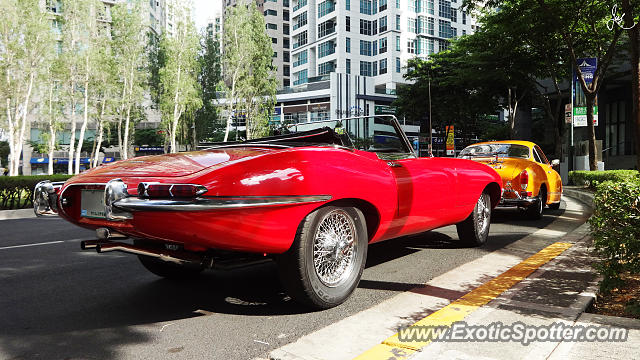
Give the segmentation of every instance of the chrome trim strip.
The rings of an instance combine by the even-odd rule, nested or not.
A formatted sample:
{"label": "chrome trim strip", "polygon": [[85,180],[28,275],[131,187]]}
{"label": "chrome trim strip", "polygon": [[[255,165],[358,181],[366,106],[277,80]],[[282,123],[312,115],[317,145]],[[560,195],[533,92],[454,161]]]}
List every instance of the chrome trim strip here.
{"label": "chrome trim strip", "polygon": [[226,196],[189,199],[144,199],[133,197],[129,197],[118,201],[113,204],[116,208],[126,211],[199,211],[221,209],[227,209],[282,205],[320,202],[327,201],[333,198],[329,195],[316,195],[308,196],[305,195],[301,196],[252,196],[240,197]]}

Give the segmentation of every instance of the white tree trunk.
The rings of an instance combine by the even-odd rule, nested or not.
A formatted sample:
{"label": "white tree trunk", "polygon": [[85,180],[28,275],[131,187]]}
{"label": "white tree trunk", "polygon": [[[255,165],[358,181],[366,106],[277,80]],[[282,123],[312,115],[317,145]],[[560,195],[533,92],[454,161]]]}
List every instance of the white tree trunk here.
{"label": "white tree trunk", "polygon": [[[32,91],[35,74],[32,72],[29,78],[29,82],[22,109],[21,116],[20,132],[17,139],[15,139],[16,143],[15,147],[16,153],[15,169],[14,172],[17,175],[19,172],[19,167],[20,163],[19,159],[21,154],[24,147],[26,127],[28,119],[28,111],[30,98]],[[27,159],[23,158],[23,162],[26,163]]]}
{"label": "white tree trunk", "polygon": [[16,176],[17,174],[13,172],[15,167],[14,163],[16,158],[15,149],[15,127],[14,120],[12,116],[11,107],[11,98],[6,98],[7,107],[6,109],[9,129],[9,142],[10,152],[8,162],[9,176]]}
{"label": "white tree trunk", "polygon": [[54,158],[55,142],[55,138],[56,134],[54,117],[53,112],[53,83],[49,87],[49,132],[48,155],[48,169],[47,174],[52,175],[54,171],[53,166]]}
{"label": "white tree trunk", "polygon": [[176,137],[177,127],[181,113],[178,102],[179,98],[179,94],[181,75],[181,64],[178,64],[178,68],[176,86],[174,98],[174,106],[171,136],[171,153],[176,153],[177,151]]}
{"label": "white tree trunk", "polygon": [[233,102],[235,98],[235,90],[238,72],[238,69],[236,69],[232,78],[231,91],[230,96],[226,99],[229,101],[228,110],[227,121],[225,133],[224,142],[227,142],[232,122],[233,114],[232,109],[233,111]]}
{"label": "white tree trunk", "polygon": [[[84,89],[84,99],[83,120],[78,141],[78,145],[76,150],[75,161],[75,174],[79,174],[81,153],[85,134],[88,122],[88,115],[89,109],[88,105],[89,89],[89,69],[87,69],[87,73],[85,78]],[[87,59],[87,65],[88,63],[88,57]]]}
{"label": "white tree trunk", "polygon": [[76,105],[75,98],[72,98],[71,103],[71,114],[70,118],[71,122],[71,129],[69,145],[68,158],[69,161],[68,166],[68,174],[73,176],[73,161],[75,145],[75,141],[76,121],[75,116],[76,118],[75,109]]}
{"label": "white tree trunk", "polygon": [[96,145],[95,154],[93,160],[92,168],[93,167],[97,167],[98,165],[98,161],[101,145],[103,140],[104,120],[104,116],[106,104],[106,98],[104,98],[102,103],[100,116],[98,124],[98,137]]}
{"label": "white tree trunk", "polygon": [[128,152],[129,144],[129,136],[130,118],[131,104],[128,104],[126,114],[124,131],[122,154],[123,154],[121,158],[125,160],[129,158]]}
{"label": "white tree trunk", "polygon": [[127,79],[125,78],[124,80],[121,99],[119,114],[118,119],[117,133],[118,137],[118,146],[120,153],[121,159],[126,159],[123,150],[122,128],[122,124],[124,113],[125,105],[125,101],[127,85]]}

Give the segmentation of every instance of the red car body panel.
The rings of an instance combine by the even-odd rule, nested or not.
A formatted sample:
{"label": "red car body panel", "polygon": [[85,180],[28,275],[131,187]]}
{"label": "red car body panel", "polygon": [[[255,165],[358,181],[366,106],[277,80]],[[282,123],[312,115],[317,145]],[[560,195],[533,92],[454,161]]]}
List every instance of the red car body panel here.
{"label": "red car body panel", "polygon": [[[186,250],[216,249],[275,254],[287,251],[294,240],[300,223],[312,211],[328,203],[339,201],[354,201],[366,205],[371,223],[368,234],[370,243],[406,235],[413,234],[460,222],[470,214],[483,190],[491,186],[493,207],[498,204],[502,182],[497,173],[489,167],[469,160],[445,158],[410,158],[390,161],[380,159],[375,153],[329,146],[308,146],[284,148],[269,148],[249,145],[194,152],[136,158],[93,169],[71,179],[62,187],[58,201],[59,215],[77,225],[92,229],[106,227],[132,237],[183,244]],[[153,182],[179,184],[197,184],[205,186],[209,190],[201,197],[236,196],[262,196],[329,195],[332,199],[321,202],[196,211],[135,211],[131,220],[116,221],[80,217],[80,189],[90,185],[76,186],[82,184],[104,184],[115,178],[121,178],[126,184],[130,195],[136,197],[139,182]]]}

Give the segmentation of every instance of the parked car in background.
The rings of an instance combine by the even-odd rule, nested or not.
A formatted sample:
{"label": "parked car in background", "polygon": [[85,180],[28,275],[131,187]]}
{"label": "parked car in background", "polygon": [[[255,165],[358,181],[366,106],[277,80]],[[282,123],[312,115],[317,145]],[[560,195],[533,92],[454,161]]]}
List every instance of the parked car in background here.
{"label": "parked car in background", "polygon": [[204,269],[234,260],[273,258],[277,262],[283,284],[292,298],[316,308],[328,308],[344,302],[358,285],[365,264],[368,244],[456,224],[460,240],[471,247],[487,242],[492,209],[500,202],[501,180],[496,171],[472,161],[446,158],[418,158],[394,116],[376,116],[307,123],[291,128],[293,133],[243,142],[217,145],[201,151],[134,158],[95,168],[61,183],[42,182],[36,186],[33,199],[36,215],[56,214],[77,225],[97,231],[98,240],[81,242],[83,249],[94,249],[99,253],[118,251],[136,254],[147,269],[160,276],[178,278],[194,276]]}
{"label": "parked car in background", "polygon": [[562,192],[562,183],[560,175],[553,167],[559,165],[559,160],[548,161],[545,155],[537,144],[527,141],[498,141],[478,143],[469,146],[462,150],[458,157],[468,159],[485,164],[493,168],[502,177],[504,192],[499,206],[517,206],[525,209],[526,216],[533,219],[538,219],[542,216],[543,210],[546,206],[552,209],[558,209],[560,205]]}

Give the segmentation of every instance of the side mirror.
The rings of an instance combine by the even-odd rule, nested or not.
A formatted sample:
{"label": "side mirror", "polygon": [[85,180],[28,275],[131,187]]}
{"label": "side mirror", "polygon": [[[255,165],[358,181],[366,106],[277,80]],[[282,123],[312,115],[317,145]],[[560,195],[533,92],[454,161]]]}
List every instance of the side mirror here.
{"label": "side mirror", "polygon": [[554,166],[558,166],[560,164],[560,160],[558,159],[554,159],[553,161],[552,159],[551,165]]}

